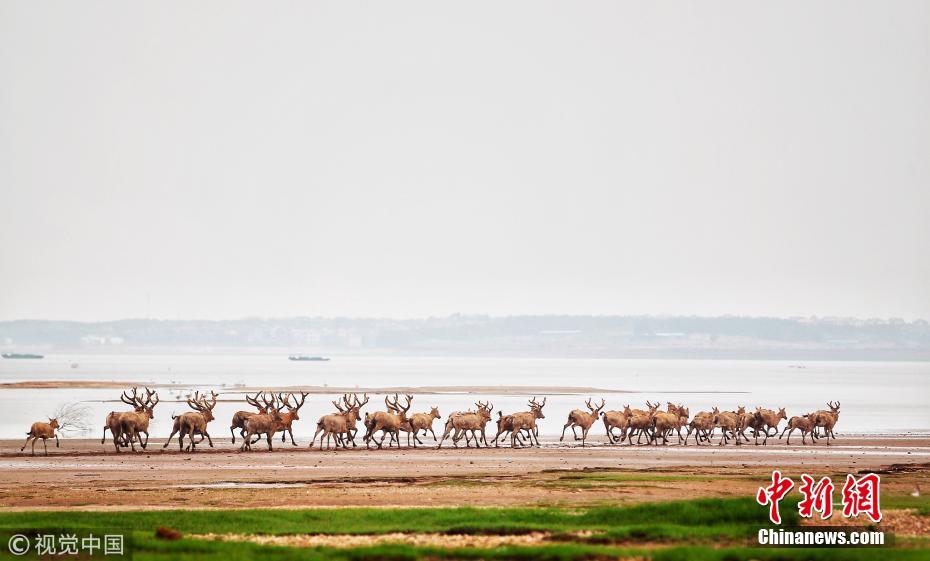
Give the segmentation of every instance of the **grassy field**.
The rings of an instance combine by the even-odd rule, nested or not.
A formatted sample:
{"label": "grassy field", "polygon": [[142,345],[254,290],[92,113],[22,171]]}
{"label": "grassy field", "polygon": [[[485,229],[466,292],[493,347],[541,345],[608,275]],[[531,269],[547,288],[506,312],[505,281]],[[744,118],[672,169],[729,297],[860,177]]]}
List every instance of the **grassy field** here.
{"label": "grassy field", "polygon": [[[709,499],[645,504],[626,507],[560,508],[472,508],[241,510],[94,512],[57,511],[0,513],[0,529],[73,528],[121,529],[132,532],[136,560],[201,559],[232,561],[243,559],[295,560],[336,559],[355,560],[384,559],[408,560],[427,559],[526,559],[562,560],[625,558],[645,558],[659,560],[761,560],[930,559],[930,544],[920,540],[900,543],[895,548],[871,549],[781,549],[752,547],[758,529],[768,526],[765,509],[747,499]],[[204,540],[190,537],[199,534],[249,534],[272,535],[315,534],[343,535],[348,534],[376,535],[396,532],[483,535],[519,535],[537,531],[548,532],[545,542],[538,545],[454,549],[387,544],[347,549],[324,547],[302,548]],[[155,539],[155,528],[169,527],[184,535],[180,540]],[[783,508],[784,526],[797,524],[796,512],[790,508]]]}

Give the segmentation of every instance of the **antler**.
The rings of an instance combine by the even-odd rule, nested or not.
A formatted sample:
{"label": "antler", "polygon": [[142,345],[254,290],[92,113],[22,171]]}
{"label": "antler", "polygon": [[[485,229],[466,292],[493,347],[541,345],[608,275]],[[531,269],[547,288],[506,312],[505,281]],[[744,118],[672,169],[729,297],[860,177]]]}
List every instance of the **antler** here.
{"label": "antler", "polygon": [[396,392],[395,394],[393,403],[389,401],[389,396],[385,396],[385,403],[389,411],[398,412],[399,409],[398,404],[398,395]]}
{"label": "antler", "polygon": [[251,405],[264,412],[267,409],[261,405],[258,401],[259,396],[261,392],[256,392],[255,396],[253,397],[248,394],[245,395],[245,399],[248,404]]}
{"label": "antler", "polygon": [[145,407],[141,399],[138,395],[138,388],[133,386],[132,391],[132,396],[129,396],[125,390],[121,396],[121,401],[134,407],[139,408]]}
{"label": "antler", "polygon": [[343,409],[343,408],[339,400],[333,400],[332,402],[333,404],[337,409],[340,413],[346,413],[348,409]]}
{"label": "antler", "polygon": [[595,408],[591,403],[591,398],[587,398],[589,399],[586,402],[586,406],[592,411],[596,410],[595,409]]}
{"label": "antler", "polygon": [[360,408],[369,402],[369,398],[366,392],[363,396],[364,400],[360,401],[357,394],[352,394],[353,402],[353,407],[361,409]]}
{"label": "antler", "polygon": [[199,391],[195,391],[194,397],[192,398],[189,397],[187,400],[187,404],[193,409],[199,411],[203,411],[205,406],[200,397]]}
{"label": "antler", "polygon": [[410,409],[412,402],[413,396],[409,395],[410,394],[405,394],[406,404],[405,406],[400,406],[396,397],[394,403],[397,410],[398,414],[402,415],[406,413]]}
{"label": "antler", "polygon": [[301,391],[301,397],[299,403],[297,403],[297,398],[292,393],[291,396],[295,398],[294,399],[296,404],[293,408],[294,410],[298,410],[304,405],[306,398],[309,394],[309,392],[305,392]]}
{"label": "antler", "polygon": [[212,400],[208,402],[206,395],[204,394],[201,399],[201,404],[204,408],[206,410],[212,411],[216,404],[217,400],[218,394],[211,390],[211,394]]}
{"label": "antler", "polygon": [[145,387],[146,394],[145,405],[152,408],[159,402],[159,398],[156,391],[151,390],[147,387]]}

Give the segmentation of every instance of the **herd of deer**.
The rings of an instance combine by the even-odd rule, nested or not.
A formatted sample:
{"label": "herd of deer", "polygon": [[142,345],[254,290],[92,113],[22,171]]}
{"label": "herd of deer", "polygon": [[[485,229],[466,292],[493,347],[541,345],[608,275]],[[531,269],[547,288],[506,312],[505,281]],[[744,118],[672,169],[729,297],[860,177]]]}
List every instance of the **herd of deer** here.
{"label": "herd of deer", "polygon": [[[839,418],[840,403],[828,402],[829,409],[788,418],[783,407],[777,411],[759,407],[751,413],[741,406],[735,411],[703,411],[691,417],[687,407],[669,402],[666,411],[660,411],[658,403],[645,402],[647,409],[631,409],[628,404],[622,411],[604,411],[605,399],[595,404],[588,398],[585,409],[572,409],[563,428],[561,442],[570,426],[575,440],[585,446],[589,431],[598,419],[602,419],[609,442],[635,444],[667,444],[670,436],[676,435],[679,444],[687,445],[692,436],[696,445],[710,444],[716,428],[720,428],[719,446],[734,440],[737,445],[750,441],[745,430],[750,429],[756,445],[761,434],[765,446],[769,437],[789,435],[786,443],[797,429],[804,445],[809,434],[813,444],[817,438],[836,439],[833,430]],[[380,449],[388,437],[388,446],[400,446],[400,433],[406,433],[407,445],[416,448],[429,432],[440,449],[449,437],[456,448],[464,438],[466,447],[489,446],[486,434],[494,408],[493,403],[478,401],[475,409],[453,412],[447,416],[442,437],[437,439],[432,423],[442,418],[437,407],[423,413],[409,413],[414,396],[384,396],[385,411],[361,414],[361,410],[369,401],[369,395],[345,394],[332,402],[337,411],[319,418],[310,447],[319,439],[320,447],[355,447],[359,420],[366,431],[362,440],[368,449],[373,443]],[[240,451],[247,451],[264,436],[270,452],[274,435],[280,432],[282,443],[289,438],[296,447],[292,426],[309,393],[258,392],[244,398],[256,411],[236,411],[229,427],[234,445],[237,429],[241,440]],[[157,392],[144,388],[144,395],[135,387],[131,393],[124,391],[120,400],[132,407],[133,411],[111,412],[106,417],[101,445],[109,429],[115,450],[128,447],[135,451],[135,443],[145,450],[149,437],[148,428],[159,400]],[[205,438],[213,448],[213,442],[207,428],[212,419],[218,395],[196,392],[185,401],[192,410],[172,418],[175,424],[164,448],[178,435],[178,448],[192,452]],[[544,418],[545,397],[540,403],[535,397],[528,401],[529,410],[506,415],[498,411],[496,432],[491,441],[496,446],[508,437],[512,448],[539,445],[537,421]],[[47,439],[54,438],[58,447],[58,420],[49,418],[49,423],[33,423],[21,452],[31,440],[33,456],[36,441],[41,438],[47,455]],[[781,420],[787,420],[787,426],[777,435]]]}

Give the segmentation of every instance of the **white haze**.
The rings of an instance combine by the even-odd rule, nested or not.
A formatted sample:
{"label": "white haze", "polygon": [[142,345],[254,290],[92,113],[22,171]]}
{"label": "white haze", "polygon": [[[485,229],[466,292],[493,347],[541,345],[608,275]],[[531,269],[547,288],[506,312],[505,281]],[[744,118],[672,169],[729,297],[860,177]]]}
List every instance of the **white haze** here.
{"label": "white haze", "polygon": [[663,313],[930,317],[930,3],[926,2],[534,2],[410,2],[3,2],[0,6],[0,318],[237,317],[309,315],[425,316],[452,313]]}

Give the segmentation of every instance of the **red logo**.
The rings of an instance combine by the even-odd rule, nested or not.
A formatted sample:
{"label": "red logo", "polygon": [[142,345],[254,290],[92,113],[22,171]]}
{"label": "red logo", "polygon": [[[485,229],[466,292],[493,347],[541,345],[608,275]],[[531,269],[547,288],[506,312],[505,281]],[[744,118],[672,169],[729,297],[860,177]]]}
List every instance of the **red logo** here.
{"label": "red logo", "polygon": [[[843,516],[848,518],[866,514],[875,524],[883,518],[880,509],[880,477],[876,474],[867,474],[858,479],[850,473],[847,477],[842,490]],[[813,518],[815,512],[819,513],[821,519],[829,519],[833,513],[833,495],[835,487],[830,477],[823,477],[818,481],[806,474],[801,474],[802,485],[797,489],[804,496],[798,504],[799,516],[806,518]],[[769,517],[773,524],[781,524],[779,503],[796,484],[789,478],[782,476],[781,471],[776,470],[772,471],[772,484],[767,487],[760,487],[757,492],[756,500],[760,505],[769,506]]]}

